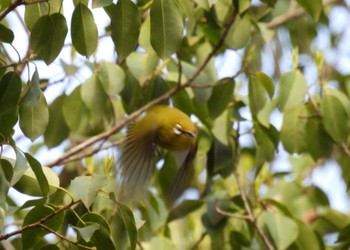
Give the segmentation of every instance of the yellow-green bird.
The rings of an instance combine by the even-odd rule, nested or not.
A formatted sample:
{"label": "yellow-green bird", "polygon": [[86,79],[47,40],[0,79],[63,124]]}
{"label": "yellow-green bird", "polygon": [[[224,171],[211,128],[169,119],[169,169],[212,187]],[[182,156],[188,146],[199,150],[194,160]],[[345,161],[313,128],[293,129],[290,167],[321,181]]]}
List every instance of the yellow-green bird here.
{"label": "yellow-green bird", "polygon": [[131,124],[128,128],[125,144],[121,151],[120,164],[121,186],[120,198],[129,200],[143,194],[147,187],[147,185],[152,175],[155,156],[157,146],[167,150],[173,151],[179,156],[183,156],[179,163],[181,166],[176,176],[169,195],[169,201],[172,202],[179,196],[179,186],[186,176],[192,166],[197,149],[197,128],[188,116],[178,109],[162,105],[157,105],[150,108],[142,118]]}

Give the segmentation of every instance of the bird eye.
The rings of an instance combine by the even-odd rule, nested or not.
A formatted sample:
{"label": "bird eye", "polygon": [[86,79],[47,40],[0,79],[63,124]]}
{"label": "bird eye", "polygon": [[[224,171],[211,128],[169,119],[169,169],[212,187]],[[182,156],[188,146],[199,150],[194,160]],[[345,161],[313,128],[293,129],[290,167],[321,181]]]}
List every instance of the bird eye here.
{"label": "bird eye", "polygon": [[182,126],[178,124],[175,124],[174,129],[173,130],[176,135],[179,135],[183,133]]}

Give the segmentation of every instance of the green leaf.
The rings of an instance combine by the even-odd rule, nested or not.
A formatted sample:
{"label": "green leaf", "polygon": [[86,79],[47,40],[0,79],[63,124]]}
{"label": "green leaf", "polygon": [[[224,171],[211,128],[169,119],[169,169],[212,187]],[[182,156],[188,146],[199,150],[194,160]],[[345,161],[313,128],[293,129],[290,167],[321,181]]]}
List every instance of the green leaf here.
{"label": "green leaf", "polygon": [[105,176],[101,176],[95,175],[97,176],[79,176],[74,179],[71,183],[72,189],[76,192],[78,196],[82,201],[86,208],[89,208],[95,200],[96,197],[98,192],[106,183],[107,179]]}
{"label": "green leaf", "polygon": [[24,20],[27,28],[32,32],[32,30],[34,26],[40,17],[51,14],[57,13],[61,11],[62,13],[62,1],[60,0],[50,0],[50,2],[43,2],[33,3],[25,5],[25,7]]}
{"label": "green leaf", "polygon": [[50,244],[46,245],[40,248],[40,250],[60,250],[59,246],[58,246],[55,244]]}
{"label": "green leaf", "polygon": [[92,0],[92,8],[98,8],[108,6],[112,4],[113,4],[113,0]]}
{"label": "green leaf", "polygon": [[298,71],[293,71],[283,74],[279,81],[279,91],[280,109],[283,111],[298,105],[304,103],[305,96],[307,92],[307,84],[305,79],[303,75]]}
{"label": "green leaf", "polygon": [[96,213],[90,212],[85,214],[81,217],[81,219],[82,221],[79,221],[77,225],[80,227],[81,227],[85,225],[81,222],[90,223],[95,223],[99,225],[105,229],[108,233],[111,233],[111,230],[109,225],[105,218],[101,215]]}
{"label": "green leaf", "polygon": [[329,207],[326,207],[323,209],[318,210],[317,216],[314,220],[312,224],[313,229],[317,231],[320,235],[332,232],[336,232],[342,229],[347,226],[350,222],[350,221],[349,217],[345,214],[333,209]]}
{"label": "green leaf", "polygon": [[156,53],[153,48],[150,41],[151,39],[151,19],[149,15],[148,15],[142,23],[138,41],[140,46],[149,54],[156,54]]}
{"label": "green leaf", "polygon": [[208,10],[212,7],[213,3],[212,1],[204,0],[193,0],[193,2],[195,2],[199,6],[204,9],[208,11],[210,11]]}
{"label": "green leaf", "polygon": [[230,112],[229,110],[225,110],[219,117],[215,119],[212,130],[211,130],[214,136],[223,144],[227,146],[229,145],[229,132],[232,128],[232,125],[230,117]]}
{"label": "green leaf", "polygon": [[159,59],[156,55],[148,54],[137,52],[133,52],[126,58],[126,63],[130,71],[133,75],[139,82],[142,86],[148,78],[150,74],[154,71],[157,65]]}
{"label": "green leaf", "polygon": [[[8,196],[8,192],[10,187],[10,182],[13,175],[13,168],[10,162],[4,159],[0,158],[0,199],[1,201],[5,201],[6,200]],[[0,205],[3,206],[3,202],[1,202]],[[1,230],[3,230],[2,227]]]}
{"label": "green leaf", "polygon": [[221,1],[216,1],[214,8],[218,25],[223,26],[227,20],[229,16],[231,16],[234,10],[233,7],[233,1],[229,0],[219,0]]}
{"label": "green leaf", "polygon": [[234,94],[235,81],[231,78],[223,78],[225,79],[221,79],[213,88],[213,91],[209,100],[208,101],[208,107],[210,115],[214,119],[221,115],[222,113],[227,107],[229,103],[233,98]]}
{"label": "green leaf", "polygon": [[16,106],[6,112],[4,114],[0,115],[0,144],[2,144],[8,141],[9,137],[10,137],[13,135],[14,131],[14,127],[16,124],[18,120],[18,107]]}
{"label": "green leaf", "polygon": [[167,219],[167,223],[168,223],[174,220],[184,217],[193,212],[199,209],[204,204],[203,201],[199,200],[184,200],[183,202],[173,209],[170,212]]}
{"label": "green leaf", "polygon": [[82,84],[81,91],[81,95],[82,99],[85,104],[89,109],[90,110],[96,114],[100,114],[99,115],[104,113],[107,97],[107,96],[98,77],[97,78],[97,74],[94,74],[89,78]]}
{"label": "green leaf", "polygon": [[42,92],[39,86],[40,80],[39,75],[37,70],[35,70],[35,71],[30,82],[28,88],[27,86],[26,92],[21,101],[21,104],[27,105],[31,105],[32,106],[37,104],[42,94]]}
{"label": "green leaf", "polygon": [[260,109],[257,116],[257,120],[264,126],[267,128],[271,127],[270,126],[270,117],[271,113],[275,110],[278,104],[279,100],[278,98],[275,98],[270,101],[267,101],[262,109]]}
{"label": "green leaf", "polygon": [[150,10],[151,26],[151,42],[152,46],[159,56],[164,59],[168,57],[179,50],[183,37],[183,21],[178,2],[177,0],[154,0]]}
{"label": "green leaf", "polygon": [[106,61],[102,61],[100,64],[100,70],[98,73],[98,77],[107,95],[111,95],[112,96],[116,95],[120,93],[124,86],[125,75],[124,72],[121,67],[115,64]]}
{"label": "green leaf", "polygon": [[74,229],[79,232],[79,234],[85,242],[87,242],[91,241],[91,239],[96,230],[100,229],[100,225],[96,223],[91,223],[93,224],[87,224],[86,226],[79,228],[81,227],[77,227],[73,226]]}
{"label": "green leaf", "polygon": [[19,181],[24,174],[28,168],[27,160],[26,159],[22,152],[17,148],[14,148],[16,155],[16,160],[14,164],[14,169],[13,175],[11,181],[11,185],[13,185]]}
{"label": "green leaf", "polygon": [[155,236],[157,237],[153,237],[150,242],[150,249],[165,250],[176,250],[176,247],[173,241],[168,238],[167,238],[163,236]]}
{"label": "green leaf", "polygon": [[0,83],[0,116],[1,116],[6,113],[13,110],[13,108],[17,106],[21,92],[22,87],[22,83],[20,78],[18,74],[12,71],[7,73],[1,78]]}
{"label": "green leaf", "polygon": [[316,234],[309,225],[303,223],[303,222],[296,220],[298,221],[294,221],[298,224],[299,229],[299,233],[298,238],[297,238],[295,243],[297,247],[297,249],[308,249],[319,250],[323,249],[320,245],[318,238]]}
{"label": "green leaf", "polygon": [[350,231],[350,224],[349,224],[343,228],[340,232],[338,238],[337,243],[347,243],[349,247],[350,245],[350,237],[349,239]]}
{"label": "green leaf", "polygon": [[88,109],[84,103],[81,96],[81,86],[78,86],[70,95],[65,98],[62,109],[63,114],[65,121],[72,132],[78,134],[84,131],[88,123],[90,118]]}
{"label": "green leaf", "polygon": [[48,181],[43,171],[43,169],[40,163],[33,157],[28,153],[25,153],[25,156],[28,162],[34,173],[38,183],[42,192],[43,196],[47,196],[49,192],[49,186]]}
{"label": "green leaf", "polygon": [[75,8],[73,12],[71,24],[71,32],[72,42],[75,49],[81,54],[87,57],[94,53],[97,47],[98,41],[98,34],[97,27],[94,21],[94,18],[90,10],[85,4],[79,3]]}
{"label": "green leaf", "polygon": [[231,27],[226,38],[225,39],[225,43],[229,48],[234,49],[239,49],[244,47],[248,42],[250,38],[251,30],[251,25],[250,20],[248,15],[244,15],[242,18],[239,14],[237,17],[234,23]]}
{"label": "green leaf", "polygon": [[3,229],[5,221],[5,212],[3,208],[1,206],[0,208],[0,230],[3,231]]}
{"label": "green leaf", "polygon": [[45,198],[41,198],[37,199],[28,200],[25,202],[23,204],[20,208],[21,209],[31,208],[32,207],[45,204],[45,203],[47,199],[46,196]]}
{"label": "green leaf", "polygon": [[284,112],[283,122],[280,133],[280,138],[283,145],[286,150],[290,153],[303,153],[306,149],[306,143],[305,139],[306,129],[306,125],[310,115],[305,105],[300,105],[289,109]]}
{"label": "green leaf", "polygon": [[297,0],[298,3],[304,8],[307,13],[311,15],[316,22],[318,21],[321,13],[323,9],[323,4],[322,0],[315,0],[311,1],[307,0]]}
{"label": "green leaf", "polygon": [[278,132],[277,130],[274,126],[270,125],[268,129],[257,122],[255,124],[254,122],[255,137],[257,145],[257,158],[261,159],[263,162],[266,161],[270,161],[274,159],[278,143]]}
{"label": "green leaf", "polygon": [[[46,230],[39,227],[30,228],[30,229],[22,231],[22,245],[27,249],[35,248],[35,245],[42,240],[44,236],[50,233],[50,232]],[[51,214],[55,213],[55,209],[50,206],[46,205],[38,205],[28,212],[24,219],[22,227],[30,224],[39,222],[43,218]],[[64,217],[66,213],[64,211],[55,215],[43,223],[45,225],[51,229],[55,231],[59,229],[63,222]]]}
{"label": "green leaf", "polygon": [[321,119],[315,118],[308,118],[305,130],[305,140],[307,147],[308,151],[312,157],[316,160],[322,158],[326,158],[330,156],[333,150],[333,143],[332,139],[329,135],[325,130]]}
{"label": "green leaf", "polygon": [[0,41],[6,43],[12,43],[14,39],[14,35],[12,31],[13,30],[11,30],[2,24],[0,24]]}
{"label": "green leaf", "polygon": [[42,16],[35,24],[31,33],[30,42],[31,47],[39,59],[43,59],[47,65],[48,64],[52,63],[61,51],[68,31],[66,20],[64,16],[59,13],[54,13],[56,14]]}
{"label": "green leaf", "polygon": [[141,19],[139,11],[136,5],[130,0],[119,0],[116,5],[110,5],[108,13],[111,19],[111,27],[112,37],[117,53],[119,62],[123,61],[131,52],[135,50],[138,40],[140,32]]}
{"label": "green leaf", "polygon": [[275,85],[272,79],[264,73],[262,72],[257,72],[255,75],[255,77],[264,87],[268,94],[270,98],[273,98],[275,90]]}
{"label": "green leaf", "polygon": [[100,226],[100,228],[96,230],[95,231],[92,236],[90,241],[87,243],[92,244],[98,249],[116,249],[112,240],[111,239],[110,234],[111,236],[111,231],[108,223],[105,219],[105,218],[98,214],[94,213],[85,213],[81,218],[81,219],[84,223],[83,225],[81,221],[79,221],[77,226],[81,228],[87,224],[89,225],[96,224]]}
{"label": "green leaf", "polygon": [[121,217],[124,223],[124,225],[128,233],[131,249],[136,249],[137,235],[137,230],[133,214],[131,210],[124,204],[120,202],[118,202],[118,206],[120,214]]}
{"label": "green leaf", "polygon": [[279,249],[285,249],[289,246],[294,242],[295,242],[299,234],[299,229],[297,223],[293,220],[285,216],[278,213],[267,212],[263,212],[262,219],[268,230],[278,250]]}
{"label": "green leaf", "polygon": [[0,144],[13,134],[13,128],[17,122],[18,118],[18,104],[21,92],[22,87],[22,83],[20,78],[18,74],[14,72],[7,72],[0,80]]}
{"label": "green leaf", "polygon": [[320,108],[322,116],[322,120],[324,127],[327,132],[336,142],[341,143],[346,141],[349,130],[348,121],[349,117],[345,108],[340,100],[336,96],[332,95],[326,93],[321,99]]}
{"label": "green leaf", "polygon": [[44,134],[44,138],[45,144],[48,148],[51,148],[56,146],[63,142],[64,140],[68,138],[69,134],[69,128],[66,122],[65,121],[63,113],[63,106],[65,101],[67,97],[63,94],[57,98],[50,104],[49,109],[49,117],[50,117],[48,125],[46,130]]}
{"label": "green leaf", "polygon": [[257,77],[252,76],[249,81],[248,87],[249,95],[249,107],[253,117],[256,117],[259,111],[263,108],[266,103],[267,99],[267,94],[265,89],[261,82],[256,78]]}
{"label": "green leaf", "polygon": [[42,170],[45,177],[40,177],[40,179],[38,179],[38,178],[32,169],[33,168],[27,168],[26,170],[19,180],[13,187],[18,191],[24,194],[30,195],[33,196],[42,196],[42,193],[43,194],[41,185],[43,185],[38,182],[43,178],[45,178],[49,184],[49,194],[52,194],[57,191],[57,190],[60,186],[60,182],[59,178],[55,172],[51,169],[47,167],[42,167]]}
{"label": "green leaf", "polygon": [[23,103],[20,106],[20,127],[25,136],[33,141],[37,138],[44,133],[47,127],[49,119],[49,114],[47,105],[46,100],[42,92],[37,102],[34,105]]}

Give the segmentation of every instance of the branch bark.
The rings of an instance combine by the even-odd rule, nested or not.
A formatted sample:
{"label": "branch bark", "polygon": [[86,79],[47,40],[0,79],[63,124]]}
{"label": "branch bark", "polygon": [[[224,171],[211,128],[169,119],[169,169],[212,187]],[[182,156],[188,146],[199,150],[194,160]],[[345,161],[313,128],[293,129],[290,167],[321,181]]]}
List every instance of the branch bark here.
{"label": "branch bark", "polygon": [[[306,13],[301,7],[297,6],[296,2],[291,2],[291,5],[288,11],[285,13],[274,18],[273,20],[266,24],[266,27],[269,29],[273,29],[277,28],[283,24],[287,23],[289,21],[302,16]],[[339,0],[326,0],[322,2],[324,7],[335,3],[342,2]]]}
{"label": "branch bark", "polygon": [[82,201],[80,200],[76,200],[78,201],[73,201],[67,205],[57,210],[56,210],[42,218],[38,221],[34,223],[26,225],[19,229],[6,234],[0,235],[0,241],[7,239],[15,235],[20,234],[27,230],[37,227],[43,227],[41,226],[45,224],[44,223],[56,215],[76,205]]}

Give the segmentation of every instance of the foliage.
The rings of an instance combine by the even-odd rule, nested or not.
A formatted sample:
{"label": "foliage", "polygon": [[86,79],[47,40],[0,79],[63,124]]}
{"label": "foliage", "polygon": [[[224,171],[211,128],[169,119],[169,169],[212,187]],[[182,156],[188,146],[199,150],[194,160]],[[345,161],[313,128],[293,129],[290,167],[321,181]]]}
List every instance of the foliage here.
{"label": "foliage", "polygon": [[[350,220],[347,215],[332,208],[329,199],[323,190],[309,181],[315,171],[330,161],[341,168],[343,181],[350,187],[350,151],[349,147],[350,117],[349,77],[340,70],[336,63],[325,60],[323,52],[318,49],[316,40],[326,36],[319,31],[326,30],[330,34],[329,49],[339,50],[341,39],[331,28],[331,13],[336,9],[348,12],[343,1],[271,0],[252,1],[246,0],[118,0],[115,4],[110,0],[74,1],[72,12],[66,11],[62,0],[6,1],[0,2],[0,223],[2,248],[29,249],[322,249],[329,247],[347,250],[350,246]],[[126,126],[150,107],[158,103],[172,104],[195,118],[200,129],[200,139],[192,179],[182,199],[172,208],[167,204],[165,195],[176,173],[176,163],[171,153],[162,152],[147,196],[141,201],[127,205],[118,199],[118,148],[122,144]],[[278,168],[280,150],[288,153],[288,170]],[[238,54],[235,65],[220,66],[219,62]],[[22,56],[17,39],[29,42],[29,48]],[[18,19],[27,33],[17,32],[13,19]],[[104,51],[106,39],[114,45],[115,51]],[[30,196],[22,203],[12,190]],[[64,73],[60,79],[51,72],[56,66]],[[38,159],[44,154],[50,155],[51,162],[45,162]],[[30,139],[29,148],[23,144],[23,137]],[[102,28],[97,23],[100,19],[107,20]],[[315,73],[312,79],[305,73],[311,70]],[[222,74],[224,69],[231,74]]]}

